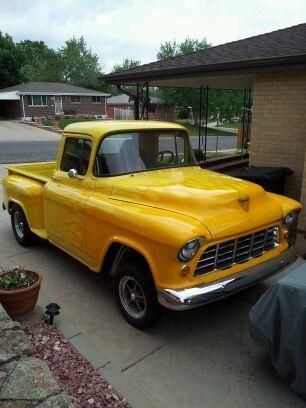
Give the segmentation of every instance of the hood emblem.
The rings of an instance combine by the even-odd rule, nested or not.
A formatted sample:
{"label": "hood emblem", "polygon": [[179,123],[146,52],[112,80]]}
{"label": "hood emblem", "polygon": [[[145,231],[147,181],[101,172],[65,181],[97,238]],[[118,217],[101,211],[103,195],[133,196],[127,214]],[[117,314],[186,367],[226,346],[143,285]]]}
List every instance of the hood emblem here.
{"label": "hood emblem", "polygon": [[248,197],[246,198],[242,198],[238,200],[240,204],[244,211],[245,210],[247,213],[249,210],[249,199]]}

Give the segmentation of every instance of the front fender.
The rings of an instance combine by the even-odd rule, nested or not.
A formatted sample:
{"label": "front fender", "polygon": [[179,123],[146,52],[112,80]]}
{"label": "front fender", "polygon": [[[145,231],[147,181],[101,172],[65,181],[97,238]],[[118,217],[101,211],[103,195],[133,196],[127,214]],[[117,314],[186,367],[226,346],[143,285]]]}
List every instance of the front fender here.
{"label": "front fender", "polygon": [[282,211],[283,215],[283,217],[287,216],[290,212],[294,210],[298,210],[302,209],[302,204],[297,201],[285,196],[269,192],[266,192],[267,195],[278,203]]}
{"label": "front fender", "polygon": [[187,216],[169,211],[111,199],[94,196],[90,197],[86,205],[86,246],[88,255],[95,261],[94,270],[100,270],[106,253],[112,242],[119,242],[134,249],[144,256],[150,267],[157,288],[165,287],[179,277],[179,273],[182,263],[177,260],[177,252],[184,243],[198,236],[204,236],[207,240],[211,239],[209,231],[198,221]]}

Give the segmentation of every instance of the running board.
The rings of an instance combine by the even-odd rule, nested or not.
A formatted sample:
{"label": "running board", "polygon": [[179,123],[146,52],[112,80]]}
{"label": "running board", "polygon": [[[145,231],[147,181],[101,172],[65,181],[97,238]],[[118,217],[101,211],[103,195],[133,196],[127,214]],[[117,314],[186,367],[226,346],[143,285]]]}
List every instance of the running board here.
{"label": "running board", "polygon": [[31,229],[32,232],[36,235],[42,239],[47,240],[48,238],[47,231],[44,229]]}

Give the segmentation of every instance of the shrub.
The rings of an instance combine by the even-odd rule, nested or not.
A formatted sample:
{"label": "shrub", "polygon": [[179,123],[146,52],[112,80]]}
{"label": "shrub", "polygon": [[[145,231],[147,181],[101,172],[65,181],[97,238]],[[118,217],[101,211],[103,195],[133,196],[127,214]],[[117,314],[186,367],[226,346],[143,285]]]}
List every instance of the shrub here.
{"label": "shrub", "polygon": [[33,285],[36,281],[35,275],[31,271],[26,271],[21,267],[15,267],[8,269],[1,269],[0,280],[0,289],[5,290],[11,290],[25,288]]}
{"label": "shrub", "polygon": [[53,122],[55,121],[48,119],[43,119],[42,122],[43,125],[48,126],[53,126]]}
{"label": "shrub", "polygon": [[195,156],[195,157],[198,162],[204,161],[205,158],[204,155],[203,151],[199,149],[193,149]]}
{"label": "shrub", "polygon": [[188,108],[181,108],[178,114],[178,119],[188,119],[190,115],[190,109]]}

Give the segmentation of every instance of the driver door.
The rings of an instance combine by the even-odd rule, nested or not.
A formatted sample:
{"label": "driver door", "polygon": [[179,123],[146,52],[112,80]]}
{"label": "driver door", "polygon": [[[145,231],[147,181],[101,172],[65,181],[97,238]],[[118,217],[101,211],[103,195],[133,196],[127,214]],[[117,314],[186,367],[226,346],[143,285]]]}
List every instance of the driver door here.
{"label": "driver door", "polygon": [[[59,167],[55,172],[51,180],[47,185],[45,191],[45,216],[46,228],[49,240],[56,245],[75,257],[83,261],[87,261],[85,237],[85,205],[94,188],[94,183],[88,172],[92,147],[92,140],[88,136],[76,137],[71,137],[67,136],[64,141],[64,148],[61,162]],[[69,177],[68,172],[72,169],[77,170],[77,176],[74,178]]]}

